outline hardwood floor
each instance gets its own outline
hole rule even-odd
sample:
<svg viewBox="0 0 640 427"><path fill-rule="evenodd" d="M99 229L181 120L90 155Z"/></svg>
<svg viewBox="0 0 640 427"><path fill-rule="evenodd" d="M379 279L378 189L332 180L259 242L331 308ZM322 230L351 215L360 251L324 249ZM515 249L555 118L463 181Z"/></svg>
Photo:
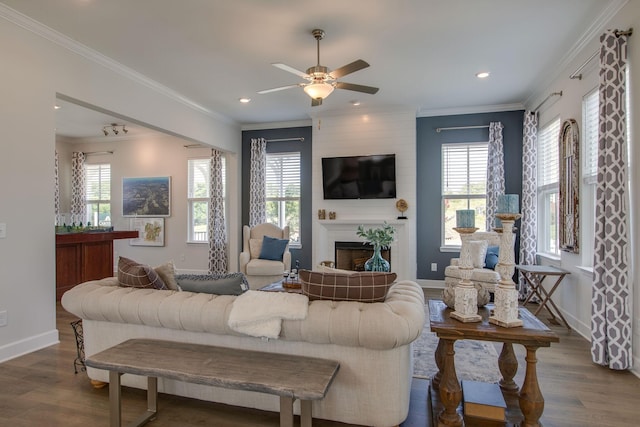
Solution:
<svg viewBox="0 0 640 427"><path fill-rule="evenodd" d="M22 427L27 426L63 426L68 427L109 426L108 387L97 390L92 388L85 373L74 374L73 361L76 356L75 341L70 322L76 319L58 306L58 327L61 343L0 364L0 426ZM549 325L560 337L560 343L538 351L538 377L545 400L545 410L541 420L545 427L573 427L578 426L617 427L638 425L640 417L640 380L629 372L615 372L591 363L588 342L575 333L570 333L562 326ZM278 414L162 394L159 398L159 417L148 425L160 427L175 427L218 426L222 427L279 426ZM427 380L416 380L413 385L409 418L403 423L403 427L432 426L427 413ZM124 387L123 392L123 418L130 421L146 409L146 395L144 391ZM516 345L515 349L521 366L515 379L520 385L524 378L524 351ZM346 424L314 419L315 427L338 427ZM440 290L425 290L426 298L440 298ZM540 318L547 323L545 314Z"/></svg>

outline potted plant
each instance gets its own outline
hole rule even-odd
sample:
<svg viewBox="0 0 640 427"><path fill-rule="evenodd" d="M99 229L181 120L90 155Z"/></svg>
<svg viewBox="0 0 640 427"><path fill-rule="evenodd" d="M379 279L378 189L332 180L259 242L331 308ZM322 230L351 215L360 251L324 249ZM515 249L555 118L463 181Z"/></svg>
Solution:
<svg viewBox="0 0 640 427"><path fill-rule="evenodd" d="M390 271L390 263L381 256L381 249L387 249L394 240L395 228L385 222L384 222L382 227L376 228L364 229L363 225L358 226L356 234L366 240L365 243L368 243L373 246L374 253L370 259L366 261L364 266L366 271L379 271L386 272Z"/></svg>

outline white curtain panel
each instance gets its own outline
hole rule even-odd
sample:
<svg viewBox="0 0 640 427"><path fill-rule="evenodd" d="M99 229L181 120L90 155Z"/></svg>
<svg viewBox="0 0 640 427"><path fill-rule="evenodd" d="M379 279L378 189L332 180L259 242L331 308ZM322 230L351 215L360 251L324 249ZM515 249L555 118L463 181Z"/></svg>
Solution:
<svg viewBox="0 0 640 427"><path fill-rule="evenodd" d="M599 130L598 141L598 165L596 189L596 215L594 253L594 269L592 294L591 345L592 360L596 363L617 370L629 369L632 365L632 326L630 313L629 252L628 202L626 153L625 84L627 49L627 37L616 35L617 31L608 30L600 38Z"/></svg>
<svg viewBox="0 0 640 427"><path fill-rule="evenodd" d="M504 157L502 132L503 126L501 122L491 122L489 126L489 139L488 150L487 171L486 194L486 230L491 230L494 226L495 216L498 203L498 196L505 193L504 168Z"/></svg>
<svg viewBox="0 0 640 427"><path fill-rule="evenodd" d="M538 117L536 112L529 111L525 111L524 115L523 130L522 179L522 197L520 233L520 254L519 263L527 265L536 265L537 236L537 137ZM524 300L528 293L528 286L524 278L520 277L519 284L519 298Z"/></svg>
<svg viewBox="0 0 640 427"><path fill-rule="evenodd" d="M54 156L54 207L55 221L55 225L64 225L60 223L61 219L60 214L60 196L59 173L59 155L56 149Z"/></svg>
<svg viewBox="0 0 640 427"><path fill-rule="evenodd" d="M209 273L227 273L228 265L228 256L227 237L225 221L224 208L223 180L222 165L223 159L222 154L219 150L212 149L210 164L209 192L210 196L208 208Z"/></svg>
<svg viewBox="0 0 640 427"><path fill-rule="evenodd" d="M250 227L266 222L266 188L265 184L266 180L266 140L262 138L251 139L251 156L250 179L249 221Z"/></svg>
<svg viewBox="0 0 640 427"><path fill-rule="evenodd" d="M71 222L77 225L85 220L86 216L86 208L85 185L86 178L85 163L85 156L83 152L72 152L72 187L71 214Z"/></svg>

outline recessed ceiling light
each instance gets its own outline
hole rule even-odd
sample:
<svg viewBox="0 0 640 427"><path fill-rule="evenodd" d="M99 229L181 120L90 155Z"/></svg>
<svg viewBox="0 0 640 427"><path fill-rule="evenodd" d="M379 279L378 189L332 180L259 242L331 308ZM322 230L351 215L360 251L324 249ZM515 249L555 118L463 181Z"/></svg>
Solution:
<svg viewBox="0 0 640 427"><path fill-rule="evenodd" d="M249 98L239 98L239 101L242 103L248 103L252 100Z"/></svg>
<svg viewBox="0 0 640 427"><path fill-rule="evenodd" d="M54 109L56 110L61 109L61 106L56 104L55 106L54 104Z"/></svg>
<svg viewBox="0 0 640 427"><path fill-rule="evenodd" d="M353 100L349 102L354 106L358 106L361 105L361 102L357 100Z"/></svg>
<svg viewBox="0 0 640 427"><path fill-rule="evenodd" d="M488 72L480 72L476 74L476 77L482 79L489 77L490 73Z"/></svg>

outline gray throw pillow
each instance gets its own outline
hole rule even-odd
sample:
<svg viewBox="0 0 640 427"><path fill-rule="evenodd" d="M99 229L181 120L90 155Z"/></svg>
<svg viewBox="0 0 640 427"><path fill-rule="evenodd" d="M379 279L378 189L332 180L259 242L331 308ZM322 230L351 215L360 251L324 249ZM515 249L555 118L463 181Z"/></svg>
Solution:
<svg viewBox="0 0 640 427"><path fill-rule="evenodd" d="M220 295L240 295L249 289L248 283L243 273L228 273L226 274L177 274L175 278L180 290L192 292L206 293Z"/></svg>

